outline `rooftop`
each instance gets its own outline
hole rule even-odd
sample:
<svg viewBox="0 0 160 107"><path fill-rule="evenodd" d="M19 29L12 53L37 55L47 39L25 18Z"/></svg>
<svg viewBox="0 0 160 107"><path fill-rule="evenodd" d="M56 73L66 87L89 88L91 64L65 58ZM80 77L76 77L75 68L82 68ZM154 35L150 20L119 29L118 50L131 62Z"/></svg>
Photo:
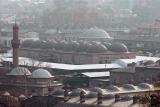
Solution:
<svg viewBox="0 0 160 107"><path fill-rule="evenodd" d="M105 71L103 72L89 72L81 73L84 75L88 77L105 77L110 76L110 72L109 71Z"/></svg>
<svg viewBox="0 0 160 107"><path fill-rule="evenodd" d="M26 66L33 66L42 67L46 68L44 67L55 69L71 70L83 70L98 69L111 69L122 68L121 66L115 63L109 64L94 64L78 65L66 64L58 63L42 62L31 59L30 58L20 57L19 60L19 65ZM12 62L12 58L6 58L2 57L4 58L0 58L2 63L2 61L4 61L8 62Z"/></svg>
<svg viewBox="0 0 160 107"><path fill-rule="evenodd" d="M101 69L114 69L125 68L129 65L128 64L136 63L137 66L139 66L141 62L147 61L147 60L155 62L159 60L160 60L160 58L158 57L154 57L140 56L136 56L136 58L134 59L119 59L109 64L87 64L81 65L65 64L59 63L43 62L39 61L31 59L32 58L20 57L19 58L19 65L26 66L34 66L48 68L56 69L69 70L89 70L98 69L96 70ZM7 62L12 62L12 58L10 57L8 57L0 56L0 62L6 61Z"/></svg>

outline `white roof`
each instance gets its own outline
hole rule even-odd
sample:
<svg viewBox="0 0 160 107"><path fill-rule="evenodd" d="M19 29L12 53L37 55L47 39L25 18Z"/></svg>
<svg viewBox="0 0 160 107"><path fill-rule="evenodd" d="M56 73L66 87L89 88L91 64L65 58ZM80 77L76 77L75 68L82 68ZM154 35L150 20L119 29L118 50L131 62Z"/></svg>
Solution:
<svg viewBox="0 0 160 107"><path fill-rule="evenodd" d="M50 74L51 73L44 69L38 69L32 72L32 76L30 77L35 78L49 78L54 77Z"/></svg>
<svg viewBox="0 0 160 107"><path fill-rule="evenodd" d="M109 71L105 71L103 72L89 72L81 73L84 75L88 77L101 77L110 76L110 72Z"/></svg>
<svg viewBox="0 0 160 107"><path fill-rule="evenodd" d="M15 76L22 75L20 76L25 75L31 75L31 73L27 68L21 67L17 67L13 69L12 70L12 71L6 75L13 75Z"/></svg>
<svg viewBox="0 0 160 107"><path fill-rule="evenodd" d="M74 65L73 71L74 70L83 70L96 69L110 69L123 68L121 66L115 63L110 63L112 64L92 64L78 65Z"/></svg>
<svg viewBox="0 0 160 107"><path fill-rule="evenodd" d="M23 57L19 57L19 65L33 66L44 67L56 69L71 70L83 70L98 69L111 69L122 68L121 66L115 63L109 64L92 64L78 65L66 64L58 63L42 62L38 61L28 58ZM12 58L2 58L2 61L5 61L12 62Z"/></svg>
<svg viewBox="0 0 160 107"><path fill-rule="evenodd" d="M152 60L154 62L158 61L159 59L160 61L160 58L156 57L139 56L138 56L137 55L135 59L119 59L110 64L90 64L78 65L66 64L58 63L42 62L38 61L28 58L23 57L19 57L19 65L31 66L44 67L56 69L71 70L84 70L99 69L113 69L124 68L128 66L126 65L133 63L133 62L137 64L138 65L140 61ZM1 60L0 61L7 61L12 62L12 58L1 57Z"/></svg>
<svg viewBox="0 0 160 107"><path fill-rule="evenodd" d="M127 67L128 64L136 63L137 67L139 65L142 60L143 62L146 61L151 61L155 62L159 60L160 60L160 58L158 57L154 57L140 56L136 56L136 58L134 59L120 59L115 61L114 63L116 63L124 67Z"/></svg>

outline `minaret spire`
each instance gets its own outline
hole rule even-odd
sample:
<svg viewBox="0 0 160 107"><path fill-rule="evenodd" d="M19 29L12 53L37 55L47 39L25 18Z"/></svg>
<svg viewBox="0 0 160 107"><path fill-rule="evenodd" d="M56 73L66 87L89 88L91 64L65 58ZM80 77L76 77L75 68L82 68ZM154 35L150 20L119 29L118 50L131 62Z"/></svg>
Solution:
<svg viewBox="0 0 160 107"><path fill-rule="evenodd" d="M19 64L19 59L18 61L19 54L19 50L20 42L18 34L19 30L19 28L16 22L16 18L15 20L15 24L13 26L13 38L12 42L13 54L13 67L17 67Z"/></svg>

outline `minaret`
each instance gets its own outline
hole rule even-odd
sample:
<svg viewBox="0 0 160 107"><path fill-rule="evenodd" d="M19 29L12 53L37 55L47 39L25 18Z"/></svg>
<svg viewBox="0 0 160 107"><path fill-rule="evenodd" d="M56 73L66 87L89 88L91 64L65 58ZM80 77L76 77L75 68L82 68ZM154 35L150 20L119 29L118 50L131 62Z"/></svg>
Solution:
<svg viewBox="0 0 160 107"><path fill-rule="evenodd" d="M19 55L19 51L20 41L18 35L19 28L17 24L16 25L16 21L15 24L13 26L13 38L12 42L13 54L13 67L17 67L19 64L19 60L18 59Z"/></svg>

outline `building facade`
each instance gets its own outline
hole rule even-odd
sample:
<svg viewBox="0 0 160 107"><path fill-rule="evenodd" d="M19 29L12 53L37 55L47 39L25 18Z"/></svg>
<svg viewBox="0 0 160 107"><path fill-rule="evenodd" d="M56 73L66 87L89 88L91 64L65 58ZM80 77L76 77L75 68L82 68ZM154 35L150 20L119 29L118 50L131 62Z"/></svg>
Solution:
<svg viewBox="0 0 160 107"><path fill-rule="evenodd" d="M41 96L48 95L50 92L51 91L60 89L62 86L62 84L54 80L54 76L51 75L47 70L41 69L34 70L32 73L26 68L22 67L16 67L8 73L3 76L0 77L4 79L1 79L0 81L2 82L1 87L4 91L6 90L10 93L15 96L18 96L20 94L24 94L26 96L39 95Z"/></svg>

